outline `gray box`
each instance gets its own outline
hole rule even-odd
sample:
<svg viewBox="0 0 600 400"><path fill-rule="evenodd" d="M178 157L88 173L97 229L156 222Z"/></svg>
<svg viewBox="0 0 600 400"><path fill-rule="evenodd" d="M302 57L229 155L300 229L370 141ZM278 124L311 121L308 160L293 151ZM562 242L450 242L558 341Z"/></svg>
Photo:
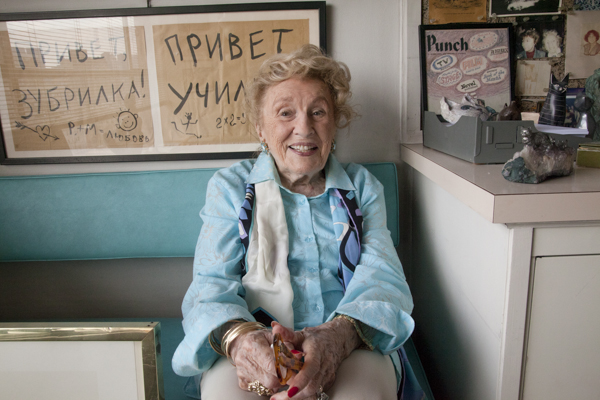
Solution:
<svg viewBox="0 0 600 400"><path fill-rule="evenodd" d="M513 157L515 153L523 149L521 130L528 128L538 131L532 121L484 121L476 117L461 117L458 122L452 125L442 122L434 112L425 111L423 115L423 145L428 147L476 164L502 164ZM557 141L566 141L569 146L577 150L579 143L590 141L590 139L569 135L563 135L551 133L546 133Z"/></svg>

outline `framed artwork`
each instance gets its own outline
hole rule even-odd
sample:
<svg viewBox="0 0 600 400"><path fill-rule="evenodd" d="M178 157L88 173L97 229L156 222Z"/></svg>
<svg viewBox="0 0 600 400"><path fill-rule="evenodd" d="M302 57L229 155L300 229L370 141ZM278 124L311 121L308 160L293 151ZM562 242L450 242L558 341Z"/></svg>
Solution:
<svg viewBox="0 0 600 400"><path fill-rule="evenodd" d="M157 322L142 323L138 322L116 323L0 323L0 399L33 399L41 397L47 400L164 400L162 365L159 348L160 326Z"/></svg>
<svg viewBox="0 0 600 400"><path fill-rule="evenodd" d="M433 111L440 115L441 111L440 101L444 98L460 102L467 93L483 101L498 112L513 99L514 88L512 24L457 24L420 26L420 49L423 110Z"/></svg>
<svg viewBox="0 0 600 400"><path fill-rule="evenodd" d="M563 15L555 16L543 16L518 18L516 27L515 54L517 59L530 59L550 57L559 57L563 56L565 24Z"/></svg>
<svg viewBox="0 0 600 400"><path fill-rule="evenodd" d="M570 72L571 79L586 79L593 74L600 64L600 11L578 11L568 16L567 23L567 30L568 30L566 51L565 70Z"/></svg>
<svg viewBox="0 0 600 400"><path fill-rule="evenodd" d="M466 0L458 2L457 1L439 0L429 0L429 22L433 24L442 24L460 22L485 22L487 0Z"/></svg>
<svg viewBox="0 0 600 400"><path fill-rule="evenodd" d="M490 0L490 17L500 17L526 15L543 14L559 14L561 8L562 0Z"/></svg>
<svg viewBox="0 0 600 400"><path fill-rule="evenodd" d="M277 53L292 51L308 43L325 48L325 2L302 2L173 7L14 14L0 14L0 118L1 122L0 161L6 164L175 160L192 159L245 158L257 150L259 143L244 108L245 86L264 60Z"/></svg>
<svg viewBox="0 0 600 400"><path fill-rule="evenodd" d="M548 90L552 65L546 60L520 60L517 62L516 77L516 94L519 96L529 96L546 97Z"/></svg>

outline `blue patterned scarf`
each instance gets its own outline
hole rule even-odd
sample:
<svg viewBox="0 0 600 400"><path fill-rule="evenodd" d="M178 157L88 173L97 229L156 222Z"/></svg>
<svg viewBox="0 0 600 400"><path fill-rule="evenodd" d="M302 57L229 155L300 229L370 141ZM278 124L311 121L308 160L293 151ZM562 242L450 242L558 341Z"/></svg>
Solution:
<svg viewBox="0 0 600 400"><path fill-rule="evenodd" d="M360 258L363 220L362 213L356 202L354 192L341 189L331 188L329 194L330 206L334 223L334 231L337 238L339 252L338 271L338 277L343 288L344 293L353 275ZM244 249L244 254L247 254L249 243L249 236L251 231L255 192L255 184L247 184L246 189L246 195L239 214L240 236ZM245 256L242 260L242 275L246 273Z"/></svg>

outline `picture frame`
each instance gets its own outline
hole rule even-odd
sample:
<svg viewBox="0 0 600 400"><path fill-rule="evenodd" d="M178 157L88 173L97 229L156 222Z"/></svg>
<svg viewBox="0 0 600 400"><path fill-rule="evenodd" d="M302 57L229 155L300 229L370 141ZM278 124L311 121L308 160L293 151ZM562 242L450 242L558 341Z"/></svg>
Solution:
<svg viewBox="0 0 600 400"><path fill-rule="evenodd" d="M0 164L21 164L249 158L259 148L259 142L244 107L246 85L263 61L273 54L290 52L310 42L326 51L326 1L219 5L0 14Z"/></svg>
<svg viewBox="0 0 600 400"><path fill-rule="evenodd" d="M498 112L514 98L514 79L513 29L510 23L498 24L465 24L423 25L419 26L422 96L422 110L435 112L441 114L440 100L444 98L460 103L466 94L470 94Z"/></svg>
<svg viewBox="0 0 600 400"><path fill-rule="evenodd" d="M78 322L74 323L57 322L53 323L0 323L0 398L30 399L42 397L47 400L73 400L77 399L110 400L164 400L164 394L160 348L160 322Z"/></svg>
<svg viewBox="0 0 600 400"><path fill-rule="evenodd" d="M546 97L548 89L552 65L546 60L532 60L526 59L524 60L518 60L516 64L516 77L515 92L517 96Z"/></svg>
<svg viewBox="0 0 600 400"><path fill-rule="evenodd" d="M569 72L571 79L586 79L593 74L600 64L600 10L596 11L577 11L569 15L566 22L567 38L566 49L565 70Z"/></svg>
<svg viewBox="0 0 600 400"><path fill-rule="evenodd" d="M515 56L517 60L526 59L547 58L564 57L565 31L565 19L564 15L555 15L553 16L543 16L521 17L517 18L517 24L515 27Z"/></svg>
<svg viewBox="0 0 600 400"><path fill-rule="evenodd" d="M487 0L472 0L461 2L441 0L429 0L429 23L434 24L442 24L463 22L481 22L485 20L487 4Z"/></svg>
<svg viewBox="0 0 600 400"><path fill-rule="evenodd" d="M489 10L491 18L498 17L523 16L533 15L554 14L560 14L562 4L562 0L490 0L490 5Z"/></svg>

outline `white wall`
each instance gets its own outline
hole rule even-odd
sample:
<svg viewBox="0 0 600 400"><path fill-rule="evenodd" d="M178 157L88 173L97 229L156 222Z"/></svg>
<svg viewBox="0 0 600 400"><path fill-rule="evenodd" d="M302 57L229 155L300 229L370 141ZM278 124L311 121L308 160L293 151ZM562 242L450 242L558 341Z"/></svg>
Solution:
<svg viewBox="0 0 600 400"><path fill-rule="evenodd" d="M327 4L327 42L329 53L335 58L348 64L352 74L353 100L362 116L348 128L338 133L336 154L341 161L367 162L372 161L385 161L400 162L400 142L421 142L419 128L419 108L418 37L417 26L420 20L421 4L417 0L329 0ZM219 167L229 165L233 160L195 161L79 164L31 166L0 166L0 176L97 172L149 169L173 169ZM22 0L0 0L0 12L32 12L54 10L132 7L146 7L146 0ZM225 3L244 3L239 0L214 0L203 2L196 0L151 0L152 7Z"/></svg>

